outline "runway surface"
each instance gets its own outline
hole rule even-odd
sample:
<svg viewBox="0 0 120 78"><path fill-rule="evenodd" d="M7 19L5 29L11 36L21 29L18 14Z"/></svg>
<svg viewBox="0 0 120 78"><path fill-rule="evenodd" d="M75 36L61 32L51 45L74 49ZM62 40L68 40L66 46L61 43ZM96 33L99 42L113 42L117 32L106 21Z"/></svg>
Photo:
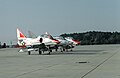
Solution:
<svg viewBox="0 0 120 78"><path fill-rule="evenodd" d="M42 54L44 55L39 55L38 52L32 52L32 54L28 56L26 52L22 53L18 53L18 49L12 48L0 49L0 78L120 78L120 45L90 45L88 46L78 46L73 49L73 52L62 52L64 53L58 52L54 52L50 54L52 55Z"/></svg>

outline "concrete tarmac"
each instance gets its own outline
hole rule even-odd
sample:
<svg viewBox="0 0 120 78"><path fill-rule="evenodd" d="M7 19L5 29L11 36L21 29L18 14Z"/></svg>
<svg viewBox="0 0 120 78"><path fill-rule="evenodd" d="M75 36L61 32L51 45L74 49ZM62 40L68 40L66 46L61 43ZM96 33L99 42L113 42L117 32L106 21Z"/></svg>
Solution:
<svg viewBox="0 0 120 78"><path fill-rule="evenodd" d="M26 52L20 53L18 53L18 49L12 48L0 49L0 78L120 78L120 45L90 45L88 46L78 46L74 48L72 52L62 52L64 53L58 52L54 52L50 54L52 55L47 55L46 53L42 55L39 55L38 52L32 52L32 54L28 56Z"/></svg>

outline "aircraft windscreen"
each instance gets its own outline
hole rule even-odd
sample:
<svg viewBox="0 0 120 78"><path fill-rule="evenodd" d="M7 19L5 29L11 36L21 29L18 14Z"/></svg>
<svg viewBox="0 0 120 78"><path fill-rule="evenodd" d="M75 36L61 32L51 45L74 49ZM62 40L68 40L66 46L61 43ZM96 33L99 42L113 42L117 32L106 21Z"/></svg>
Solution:
<svg viewBox="0 0 120 78"><path fill-rule="evenodd" d="M65 40L65 38L61 37L56 37L56 39Z"/></svg>
<svg viewBox="0 0 120 78"><path fill-rule="evenodd" d="M66 37L69 39L73 39L73 37Z"/></svg>
<svg viewBox="0 0 120 78"><path fill-rule="evenodd" d="M20 43L24 41L23 40L19 40Z"/></svg>
<svg viewBox="0 0 120 78"><path fill-rule="evenodd" d="M52 39L54 38L50 35L44 34L40 36L43 36L41 37L48 38Z"/></svg>

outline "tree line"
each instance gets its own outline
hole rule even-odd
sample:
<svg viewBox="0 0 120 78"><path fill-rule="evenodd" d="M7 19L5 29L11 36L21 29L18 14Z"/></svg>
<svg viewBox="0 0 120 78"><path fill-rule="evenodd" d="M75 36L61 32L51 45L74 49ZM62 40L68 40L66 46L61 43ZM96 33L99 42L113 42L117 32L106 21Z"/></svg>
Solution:
<svg viewBox="0 0 120 78"><path fill-rule="evenodd" d="M90 32L79 33L75 33L65 34L67 33L61 34L61 36L66 37L72 37L77 40L80 41L81 41L81 45L88 45L101 44L120 44L120 32L108 32L94 31L88 31Z"/></svg>

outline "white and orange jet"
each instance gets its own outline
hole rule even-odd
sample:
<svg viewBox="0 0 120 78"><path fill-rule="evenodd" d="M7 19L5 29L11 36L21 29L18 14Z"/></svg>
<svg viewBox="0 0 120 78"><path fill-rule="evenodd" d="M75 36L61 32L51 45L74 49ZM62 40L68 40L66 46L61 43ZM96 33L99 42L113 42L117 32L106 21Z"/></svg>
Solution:
<svg viewBox="0 0 120 78"><path fill-rule="evenodd" d="M52 51L51 47L60 43L58 40L49 38L50 37L45 37L39 36L36 38L27 38L18 28L17 31L17 36L18 42L17 43L19 47L23 47L26 48L29 55L31 54L31 51L37 51L38 48L39 54L42 54L42 51L49 51L49 55L51 51L52 53ZM22 51L24 50L19 50Z"/></svg>
<svg viewBox="0 0 120 78"><path fill-rule="evenodd" d="M81 42L72 38L73 37L65 37L65 39L73 43L74 46L79 45L80 45Z"/></svg>
<svg viewBox="0 0 120 78"><path fill-rule="evenodd" d="M73 42L67 40L61 36L54 36L52 37L47 31L45 34L50 36L50 37L55 39L59 41L61 43L57 44L58 50L59 48L61 52L66 51L68 51L69 48L72 52L72 48L75 48L73 46ZM56 50L57 52L57 47Z"/></svg>
<svg viewBox="0 0 120 78"><path fill-rule="evenodd" d="M78 45L80 45L80 41L76 40L71 37L65 37L65 38L61 36L56 36L52 37L48 32L44 33L50 36L50 37L55 39L59 41L61 43L57 45L59 46L57 47L60 47L61 52L64 51L68 51L68 49L71 49L72 52L72 48L73 48Z"/></svg>

